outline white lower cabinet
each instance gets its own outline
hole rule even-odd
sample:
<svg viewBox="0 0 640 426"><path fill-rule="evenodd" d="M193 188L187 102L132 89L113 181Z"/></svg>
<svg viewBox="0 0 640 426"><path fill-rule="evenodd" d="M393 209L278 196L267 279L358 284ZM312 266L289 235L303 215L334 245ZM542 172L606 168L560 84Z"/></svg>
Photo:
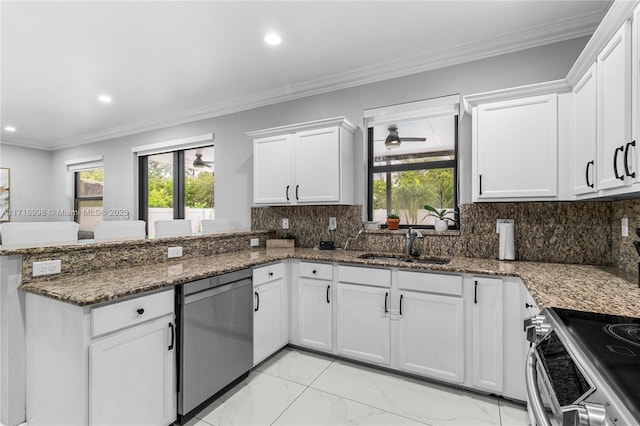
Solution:
<svg viewBox="0 0 640 426"><path fill-rule="evenodd" d="M338 282L337 327L337 353L348 357L386 366L390 365L390 318L388 314L390 289Z"/></svg>
<svg viewBox="0 0 640 426"><path fill-rule="evenodd" d="M76 424L103 425L170 425L176 420L176 391L174 290L169 290L95 307L82 307L27 293L26 298L27 384L27 421L29 425Z"/></svg>
<svg viewBox="0 0 640 426"><path fill-rule="evenodd" d="M175 392L174 385L174 353L175 337L168 336L167 327L172 318L165 317L145 325L137 326L91 344L89 348L89 425L166 425L172 423L175 413L172 409Z"/></svg>
<svg viewBox="0 0 640 426"><path fill-rule="evenodd" d="M329 352L333 351L333 295L332 291L333 265L308 262L300 262L298 266L297 289L297 314L295 323L297 324L297 339L293 342L312 349Z"/></svg>
<svg viewBox="0 0 640 426"><path fill-rule="evenodd" d="M472 359L472 386L476 388L500 394L503 388L504 331L503 318L503 280L499 278L472 277L473 297L471 306L472 326L472 346L470 355ZM524 369L520 374L524 375Z"/></svg>
<svg viewBox="0 0 640 426"><path fill-rule="evenodd" d="M447 381L458 383L464 383L464 305L462 297L455 297L411 291L400 291L400 317L398 321L398 367L402 370Z"/></svg>
<svg viewBox="0 0 640 426"><path fill-rule="evenodd" d="M280 349L288 344L289 337L288 332L289 326L288 322L289 312L286 274L284 262L254 269L253 276L254 298L253 329L253 365L255 366Z"/></svg>

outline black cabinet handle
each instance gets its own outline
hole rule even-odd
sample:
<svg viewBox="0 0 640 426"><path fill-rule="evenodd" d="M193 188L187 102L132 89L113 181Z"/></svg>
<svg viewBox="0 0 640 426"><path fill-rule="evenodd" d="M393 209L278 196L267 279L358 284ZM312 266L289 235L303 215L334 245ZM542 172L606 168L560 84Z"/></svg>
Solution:
<svg viewBox="0 0 640 426"><path fill-rule="evenodd" d="M616 179L620 180L624 180L624 176L618 174L617 164L618 152L623 152L624 150L624 145L620 147L615 149L614 154L613 161L614 175Z"/></svg>
<svg viewBox="0 0 640 426"><path fill-rule="evenodd" d="M137 315L143 315L145 310L142 308L139 308L135 311L139 314Z"/></svg>
<svg viewBox="0 0 640 426"><path fill-rule="evenodd" d="M330 287L332 286L328 285L327 287L326 298L327 303L330 303L329 295L330 291Z"/></svg>
<svg viewBox="0 0 640 426"><path fill-rule="evenodd" d="M299 195L298 197L299 189L299 185L296 185L295 193L296 199L297 200L299 200Z"/></svg>
<svg viewBox="0 0 640 426"><path fill-rule="evenodd" d="M168 348L169 351L173 349L174 347L175 339L175 335L174 324L170 322L168 325L171 331L171 342Z"/></svg>
<svg viewBox="0 0 640 426"><path fill-rule="evenodd" d="M268 273L269 277L272 277L274 273L272 272L270 272Z"/></svg>
<svg viewBox="0 0 640 426"><path fill-rule="evenodd" d="M474 304L477 304L477 294L478 282L476 279L474 289Z"/></svg>
<svg viewBox="0 0 640 426"><path fill-rule="evenodd" d="M482 176L480 173L479 178L479 195L482 195Z"/></svg>
<svg viewBox="0 0 640 426"><path fill-rule="evenodd" d="M259 309L259 294L258 292L254 292L254 294L256 298L256 306L254 310L254 312L257 312Z"/></svg>
<svg viewBox="0 0 640 426"><path fill-rule="evenodd" d="M384 312L387 313L388 313L388 309L387 305L388 301L388 292L386 292L385 295Z"/></svg>
<svg viewBox="0 0 640 426"><path fill-rule="evenodd" d="M286 199L287 201L291 200L289 198L289 190L290 186L288 184L286 187Z"/></svg>
<svg viewBox="0 0 640 426"><path fill-rule="evenodd" d="M403 308L402 310L403 306L403 295L400 295L399 313L402 317L403 312L402 314Z"/></svg>
<svg viewBox="0 0 640 426"><path fill-rule="evenodd" d="M626 144L624 154L624 164L625 172L626 176L628 176L632 178L635 178L636 174L635 172L629 172L629 166L628 157L629 149L631 146L635 147L635 141L633 141Z"/></svg>
<svg viewBox="0 0 640 426"><path fill-rule="evenodd" d="M594 161L592 160L593 161L589 161L586 166L585 177L586 181L586 185L591 188L594 188L594 183L589 180L590 173L589 172L591 166L594 166Z"/></svg>

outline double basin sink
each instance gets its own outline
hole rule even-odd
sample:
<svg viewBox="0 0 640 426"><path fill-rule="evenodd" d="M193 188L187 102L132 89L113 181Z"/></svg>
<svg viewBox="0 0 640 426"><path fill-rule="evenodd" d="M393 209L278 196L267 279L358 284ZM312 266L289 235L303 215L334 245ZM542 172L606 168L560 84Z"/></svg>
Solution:
<svg viewBox="0 0 640 426"><path fill-rule="evenodd" d="M400 255L379 254L371 253L367 253L358 257L362 259L367 259L379 261L392 262L408 263L429 264L442 264L440 265L448 264L450 260L449 259L430 257L420 257Z"/></svg>

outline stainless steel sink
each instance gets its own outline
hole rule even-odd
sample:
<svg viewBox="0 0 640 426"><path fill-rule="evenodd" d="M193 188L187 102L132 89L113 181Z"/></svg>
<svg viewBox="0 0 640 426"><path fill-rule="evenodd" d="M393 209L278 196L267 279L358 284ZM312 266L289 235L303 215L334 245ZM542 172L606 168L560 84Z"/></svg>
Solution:
<svg viewBox="0 0 640 426"><path fill-rule="evenodd" d="M429 257L408 257L401 255L393 256L395 255L386 255L371 253L367 253L369 254L360 255L359 258L366 259L389 262L415 263L424 264L448 264L450 260L449 259Z"/></svg>

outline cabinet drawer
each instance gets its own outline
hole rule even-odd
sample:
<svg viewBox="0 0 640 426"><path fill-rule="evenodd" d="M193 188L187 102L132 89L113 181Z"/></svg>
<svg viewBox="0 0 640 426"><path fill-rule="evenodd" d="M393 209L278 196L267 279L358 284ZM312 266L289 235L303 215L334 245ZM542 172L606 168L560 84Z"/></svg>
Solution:
<svg viewBox="0 0 640 426"><path fill-rule="evenodd" d="M390 287L391 281L391 270L362 267L356 267L340 265L338 267L338 278L340 282L349 283L360 284L379 287Z"/></svg>
<svg viewBox="0 0 640 426"><path fill-rule="evenodd" d="M174 313L174 292L172 288L171 290L135 298L92 309L91 314L92 337L94 337L110 332L127 327L169 314Z"/></svg>
<svg viewBox="0 0 640 426"><path fill-rule="evenodd" d="M254 286L262 284L279 279L284 278L285 272L285 265L282 263L279 263L260 267L253 270L253 284Z"/></svg>
<svg viewBox="0 0 640 426"><path fill-rule="evenodd" d="M398 273L398 285L401 290L409 290L421 292L425 292L461 296L462 294L462 285L463 281L462 276L415 272L401 270Z"/></svg>
<svg viewBox="0 0 640 426"><path fill-rule="evenodd" d="M313 278L325 280L333 280L333 265L327 264L314 263L306 262L300 262L299 267L299 276L302 277Z"/></svg>

